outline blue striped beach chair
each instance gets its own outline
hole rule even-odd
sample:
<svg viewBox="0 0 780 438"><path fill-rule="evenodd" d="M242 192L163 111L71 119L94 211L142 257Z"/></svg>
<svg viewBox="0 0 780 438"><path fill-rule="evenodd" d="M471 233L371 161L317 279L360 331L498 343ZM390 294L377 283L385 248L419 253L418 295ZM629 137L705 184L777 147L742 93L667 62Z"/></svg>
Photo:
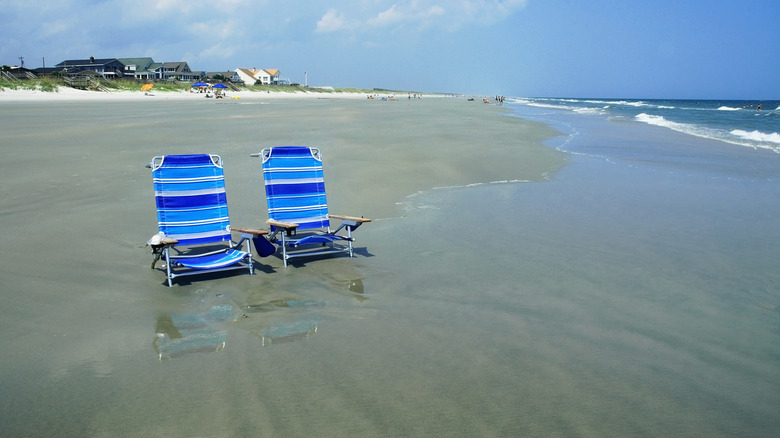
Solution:
<svg viewBox="0 0 780 438"><path fill-rule="evenodd" d="M282 146L263 149L260 153L251 156L261 157L269 217L266 223L272 227L269 240L281 249L281 256L286 267L290 258L312 256L335 253L345 253L353 257L353 241L352 232L362 224L372 220L366 218L329 214L327 204L321 155L319 148L296 146ZM341 224L333 231L330 227L330 219L341 220Z"/></svg>
<svg viewBox="0 0 780 438"><path fill-rule="evenodd" d="M265 231L242 228L231 228L227 205L222 159L217 155L201 154L197 155L171 155L155 157L147 167L152 168L159 232L149 242L155 255L152 268L160 258L164 257L168 285L172 286L175 277L239 269L248 269L253 274L251 247L247 242L247 251L240 250L242 244L249 239L264 239ZM231 231L242 233L239 243L232 242Z"/></svg>

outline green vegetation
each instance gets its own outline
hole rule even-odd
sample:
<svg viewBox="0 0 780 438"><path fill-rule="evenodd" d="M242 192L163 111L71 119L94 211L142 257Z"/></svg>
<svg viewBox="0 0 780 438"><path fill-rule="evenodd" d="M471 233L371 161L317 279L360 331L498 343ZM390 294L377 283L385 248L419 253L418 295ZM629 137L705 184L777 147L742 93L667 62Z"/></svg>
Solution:
<svg viewBox="0 0 780 438"><path fill-rule="evenodd" d="M379 89L337 88L322 88L306 87L299 85L252 85L246 86L242 85L237 88L242 91L272 93L292 93L301 92L326 94L339 93L358 93L373 94L379 92L384 94L403 93L398 91ZM0 78L0 92L6 89L17 90L37 90L45 92L58 92L59 87L69 87L61 77L51 76L46 78L11 80ZM134 91L141 92L141 87L148 81L123 80L112 80L100 78L92 79L93 89L95 84L99 84L100 88L110 91ZM187 82L167 81L152 81L154 85L153 92L187 92L193 84ZM228 88L228 92L233 91Z"/></svg>
<svg viewBox="0 0 780 438"><path fill-rule="evenodd" d="M57 92L59 87L62 83L62 81L58 79L46 78L31 80L16 80L12 81L2 78L0 81L0 90L10 89L13 90L37 90L45 92Z"/></svg>

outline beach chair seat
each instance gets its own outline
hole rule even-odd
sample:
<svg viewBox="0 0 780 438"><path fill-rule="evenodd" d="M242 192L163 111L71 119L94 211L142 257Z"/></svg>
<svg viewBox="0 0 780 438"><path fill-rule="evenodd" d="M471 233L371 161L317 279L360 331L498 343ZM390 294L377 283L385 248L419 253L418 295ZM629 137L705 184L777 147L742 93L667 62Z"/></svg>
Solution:
<svg viewBox="0 0 780 438"><path fill-rule="evenodd" d="M336 253L344 253L354 257L352 233L361 225L372 220L362 217L329 214L325 189L321 153L318 148L301 146L280 146L267 148L251 156L262 157L262 166L269 218L266 222L271 228L269 240L281 250L281 257L286 267L289 259ZM330 219L341 220L340 225L333 231L330 225Z"/></svg>
<svg viewBox="0 0 780 438"><path fill-rule="evenodd" d="M239 269L247 269L251 275L254 271L251 248L247 241L246 251L241 250L242 244L250 239L263 239L267 231L244 228L231 228L226 199L224 175L221 158L217 155L200 154L196 155L171 155L155 157L148 166L152 169L159 231L149 242L155 255L152 269L160 258L164 258L168 285L172 286L174 278L184 276ZM241 233L241 241L233 243L231 232Z"/></svg>

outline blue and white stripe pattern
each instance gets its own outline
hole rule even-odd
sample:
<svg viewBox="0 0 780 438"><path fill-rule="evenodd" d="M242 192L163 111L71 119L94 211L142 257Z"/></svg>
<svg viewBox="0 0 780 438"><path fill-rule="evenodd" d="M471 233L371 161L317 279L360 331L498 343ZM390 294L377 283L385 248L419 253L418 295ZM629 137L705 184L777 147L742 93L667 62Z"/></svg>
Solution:
<svg viewBox="0 0 780 438"><path fill-rule="evenodd" d="M220 157L215 155L202 154L198 155L172 155L156 157L153 163L153 177L159 229L168 237L178 240L180 245L190 245L230 241L230 224L226 197L224 176Z"/></svg>
<svg viewBox="0 0 780 438"><path fill-rule="evenodd" d="M278 221L298 224L300 229L329 228L329 223L322 164L319 149L299 146L280 146L263 150L263 171L269 215L270 219Z"/></svg>

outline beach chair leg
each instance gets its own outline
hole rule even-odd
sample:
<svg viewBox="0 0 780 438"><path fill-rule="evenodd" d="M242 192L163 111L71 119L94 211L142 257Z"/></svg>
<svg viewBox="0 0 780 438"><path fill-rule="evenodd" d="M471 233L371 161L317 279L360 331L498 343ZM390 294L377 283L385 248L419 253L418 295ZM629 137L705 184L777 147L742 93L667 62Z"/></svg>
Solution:
<svg viewBox="0 0 780 438"><path fill-rule="evenodd" d="M242 233L242 238L238 246L239 251L242 243L246 241L246 244L248 256L248 263L249 275L254 275L254 270L252 252L251 248L252 246L251 242L252 234L246 234Z"/></svg>
<svg viewBox="0 0 780 438"><path fill-rule="evenodd" d="M352 228L349 226L346 227L347 231L348 245L349 251L349 255L352 259L353 255L353 245L351 231L352 233Z"/></svg>
<svg viewBox="0 0 780 438"><path fill-rule="evenodd" d="M282 255L284 266L285 267L287 267L287 258L288 260L287 251L287 247L286 240L285 235L286 237L286 232L281 232L281 237Z"/></svg>
<svg viewBox="0 0 780 438"><path fill-rule="evenodd" d="M169 255L169 248L166 247L163 251L164 251L165 255L166 269L166 273L168 285L170 287L172 287L172 280L171 263Z"/></svg>

